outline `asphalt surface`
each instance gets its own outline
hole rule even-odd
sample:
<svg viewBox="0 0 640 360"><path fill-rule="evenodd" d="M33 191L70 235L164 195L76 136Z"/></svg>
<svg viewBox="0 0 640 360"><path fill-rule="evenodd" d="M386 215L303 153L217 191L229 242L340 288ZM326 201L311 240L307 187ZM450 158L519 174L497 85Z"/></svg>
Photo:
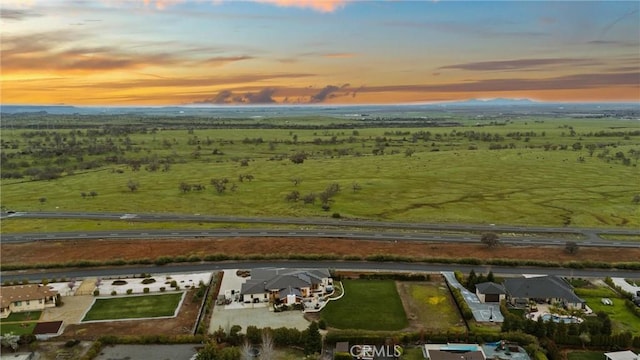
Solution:
<svg viewBox="0 0 640 360"><path fill-rule="evenodd" d="M506 276L520 276L524 274L541 274L556 275L566 277L585 277L602 278L607 277L640 278L640 271L634 270L606 269L583 269L483 266L412 263L384 262L319 261L224 261L226 262L204 263L171 264L160 266L153 265L147 266L129 266L105 268L70 269L47 269L0 272L0 281L25 280L38 281L44 278L50 279L55 278L77 279L89 277L109 277L131 275L138 275L142 273L188 273L193 272L216 271L228 269L247 269L263 267L298 268L326 268L340 270L354 270L388 272L416 272L439 273L443 271L461 271L468 274L473 268L476 273L487 273L491 270L495 275Z"/></svg>
<svg viewBox="0 0 640 360"><path fill-rule="evenodd" d="M306 218L261 218L226 216L159 214L109 213L97 212L16 212L0 214L0 219L5 221L15 218L40 219L65 219L110 220L151 222L155 221L170 222L181 222L242 223L346 227L357 228L371 228L402 229L403 232L383 232L352 230L326 230L220 229L200 231L170 230L146 230L122 231L35 233L14 233L2 235L2 242L24 242L40 240L90 239L145 238L163 238L182 237L186 238L209 237L313 237L366 239L396 241L408 240L414 241L461 242L477 242L477 235L470 233L474 231L494 231L504 233L514 233L510 236L503 236L500 242L517 245L559 245L565 243L568 239L555 237L552 234L573 234L585 236L580 242L580 246L593 247L605 247L610 246L636 248L640 247L640 242L628 241L618 241L602 239L599 235L605 234L630 235L640 235L640 230L620 229L569 228L561 227L530 227L488 224L488 225L381 222L377 221ZM419 230L470 232L462 235L449 235L419 234ZM521 236L517 234L541 234L537 237Z"/></svg>

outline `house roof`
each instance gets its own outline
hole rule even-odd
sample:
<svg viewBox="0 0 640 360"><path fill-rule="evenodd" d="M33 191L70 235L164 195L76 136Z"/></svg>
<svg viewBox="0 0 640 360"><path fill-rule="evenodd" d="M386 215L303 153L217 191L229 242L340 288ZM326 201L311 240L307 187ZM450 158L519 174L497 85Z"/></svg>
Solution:
<svg viewBox="0 0 640 360"><path fill-rule="evenodd" d="M504 287L506 292L510 297L521 298L556 298L563 299L572 303L580 303L585 302L574 293L572 288L566 281L559 277L554 275L545 276L526 278L514 278L504 280Z"/></svg>
<svg viewBox="0 0 640 360"><path fill-rule="evenodd" d="M5 286L0 287L0 305L4 308L9 307L10 304L17 301L37 300L57 295L57 291L49 289L47 286L32 284L29 285Z"/></svg>
<svg viewBox="0 0 640 360"><path fill-rule="evenodd" d="M251 270L251 278L241 285L241 294L251 294L262 293L266 291L279 291L288 287L297 288L309 287L313 285L322 283L322 279L330 277L330 272L326 269L319 269L303 270L274 268L260 268Z"/></svg>
<svg viewBox="0 0 640 360"><path fill-rule="evenodd" d="M289 295L294 295L297 297L302 297L302 295L299 289L289 286L289 287L282 289L279 292L279 296L280 298L284 298L288 296Z"/></svg>
<svg viewBox="0 0 640 360"><path fill-rule="evenodd" d="M505 288L501 285L493 282L486 282L482 283L476 284L476 288L479 293L484 294L505 294L506 292Z"/></svg>
<svg viewBox="0 0 640 360"><path fill-rule="evenodd" d="M430 349L427 351L429 360L485 360L485 357L482 351L469 351L465 352L451 351Z"/></svg>
<svg viewBox="0 0 640 360"><path fill-rule="evenodd" d="M637 360L640 358L635 353L629 350L625 351L609 352L604 354L607 359L612 360Z"/></svg>

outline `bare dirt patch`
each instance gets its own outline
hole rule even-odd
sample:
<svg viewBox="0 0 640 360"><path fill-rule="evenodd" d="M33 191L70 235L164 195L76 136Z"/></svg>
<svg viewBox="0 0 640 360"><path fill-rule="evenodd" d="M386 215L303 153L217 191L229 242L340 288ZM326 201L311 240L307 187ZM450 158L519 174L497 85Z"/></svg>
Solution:
<svg viewBox="0 0 640 360"><path fill-rule="evenodd" d="M129 260L144 258L153 259L163 256L205 256L210 254L245 255L259 254L264 255L315 254L328 254L344 256L394 255L423 258L456 258L467 257L481 259L513 259L566 262L587 260L609 262L635 262L640 256L640 248L580 248L577 254L569 254L564 251L564 246L502 246L490 249L482 244L458 244L444 243L339 239L281 238L210 238L208 239L124 240L58 241L44 241L19 244L0 244L3 265L58 263L79 260L105 261L118 259Z"/></svg>

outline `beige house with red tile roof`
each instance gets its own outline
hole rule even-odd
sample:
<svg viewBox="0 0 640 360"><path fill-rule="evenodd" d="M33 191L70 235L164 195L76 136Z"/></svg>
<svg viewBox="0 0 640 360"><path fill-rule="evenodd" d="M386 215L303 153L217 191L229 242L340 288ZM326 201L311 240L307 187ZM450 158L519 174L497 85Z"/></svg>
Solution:
<svg viewBox="0 0 640 360"><path fill-rule="evenodd" d="M50 289L46 286L33 284L29 285L5 286L0 287L0 318L7 318L13 312L41 311L49 307L55 307L58 292Z"/></svg>

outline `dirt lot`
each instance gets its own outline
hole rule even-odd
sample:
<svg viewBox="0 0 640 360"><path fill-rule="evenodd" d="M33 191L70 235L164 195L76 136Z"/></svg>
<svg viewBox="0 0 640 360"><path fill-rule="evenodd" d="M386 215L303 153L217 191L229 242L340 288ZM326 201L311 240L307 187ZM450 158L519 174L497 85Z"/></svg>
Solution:
<svg viewBox="0 0 640 360"><path fill-rule="evenodd" d="M203 256L210 254L244 255L253 254L269 255L274 254L334 254L339 256L389 254L418 257L451 258L470 257L482 259L498 258L507 259L526 259L548 261L573 261L588 260L610 262L633 262L640 258L640 249L604 248L580 248L577 254L572 255L565 252L563 246L534 247L530 246L501 246L492 250L481 244L462 244L411 242L371 241L346 239L272 238L213 238L206 239L129 240L61 241L46 241L21 244L0 244L3 264L30 264L57 263L75 260L90 260L101 261L113 259L131 260L143 257L153 259L162 256L194 255Z"/></svg>

